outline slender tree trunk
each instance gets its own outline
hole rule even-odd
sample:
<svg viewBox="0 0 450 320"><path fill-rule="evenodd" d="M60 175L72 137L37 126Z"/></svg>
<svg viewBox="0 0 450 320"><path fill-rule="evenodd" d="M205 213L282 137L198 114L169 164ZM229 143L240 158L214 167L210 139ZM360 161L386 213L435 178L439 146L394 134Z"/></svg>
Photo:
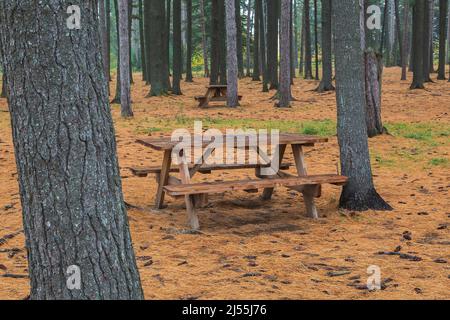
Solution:
<svg viewBox="0 0 450 320"><path fill-rule="evenodd" d="M383 20L382 29L380 41L380 46L379 53L383 56L384 56L386 36L387 23L388 19L388 0L386 0L384 1Z"/></svg>
<svg viewBox="0 0 450 320"><path fill-rule="evenodd" d="M291 44L290 37L290 27L291 5L290 0L281 0L280 33L281 31L280 37L281 35L280 42L281 46L280 55L280 84L278 93L279 97L278 107L283 108L290 107L291 93L291 87L290 64L291 52L290 48Z"/></svg>
<svg viewBox="0 0 450 320"><path fill-rule="evenodd" d="M253 53L253 73L252 80L255 81L260 81L260 54L259 50L260 44L260 28L259 24L261 23L259 19L259 15L260 15L259 11L261 10L261 2L257 0L255 2L254 26L254 30Z"/></svg>
<svg viewBox="0 0 450 320"><path fill-rule="evenodd" d="M378 194L374 187L372 176L367 135L367 129L365 123L365 98L364 55L361 45L361 33L360 6L358 0L342 0L333 2L334 23L335 37L334 41L336 56L336 96L338 111L338 123L337 127L340 150L342 174L349 178L348 183L344 186L340 201L340 207L347 209L360 211L369 209L380 210L387 210L392 209Z"/></svg>
<svg viewBox="0 0 450 320"><path fill-rule="evenodd" d="M422 49L423 53L424 82L432 82L430 77L431 67L430 59L431 55L431 44L432 38L431 40L432 30L432 20L431 9L433 0L425 0L424 21L424 45Z"/></svg>
<svg viewBox="0 0 450 320"><path fill-rule="evenodd" d="M279 13L278 15L279 5L279 0L272 0L267 2L267 9L268 29L267 31L268 35L268 44L267 42L268 52L267 63L269 72L270 80L270 89L277 89L279 84L278 79L278 21Z"/></svg>
<svg viewBox="0 0 450 320"><path fill-rule="evenodd" d="M96 1L77 1L83 14L81 29L68 30L65 11L75 1L49 0L44 2L0 1L0 31L1 55L8 79L9 103L26 242L31 290L30 298L35 300L48 299L142 299L143 295L133 249L126 210L124 205L113 124L108 101L107 81L102 62ZM77 274L81 279L79 289L72 290L68 284L76 286Z"/></svg>
<svg viewBox="0 0 450 320"><path fill-rule="evenodd" d="M130 60L129 53L130 55L129 45L130 47L129 34L129 8L128 4L124 1L119 1L119 45L120 54L121 58L119 67L121 76L120 80L121 96L121 113L122 117L133 117L133 112L131 107L130 86L130 66L129 64Z"/></svg>
<svg viewBox="0 0 450 320"><path fill-rule="evenodd" d="M152 46L151 41L151 35L152 31L150 25L151 27L152 12L151 8L151 4L152 0L144 0L144 40L145 48L146 70L146 77L145 79L147 84L151 84L151 77L152 73L151 68L152 62L151 55L151 51Z"/></svg>
<svg viewBox="0 0 450 320"><path fill-rule="evenodd" d="M448 7L448 0L439 0L439 14L440 12L439 19L439 60L438 75L437 80L445 80L445 64L446 48L447 28L446 24Z"/></svg>
<svg viewBox="0 0 450 320"><path fill-rule="evenodd" d="M140 39L141 59L141 68L143 75L143 79L145 82L146 78L146 60L145 49L144 30L144 26L143 5L143 0L139 0L138 4L139 8L139 35Z"/></svg>
<svg viewBox="0 0 450 320"><path fill-rule="evenodd" d="M219 72L220 80L220 84L227 84L227 57L226 32L226 25L225 0L219 0L219 34L222 35L219 39L219 46L220 44L219 51L219 66L220 74Z"/></svg>
<svg viewBox="0 0 450 320"><path fill-rule="evenodd" d="M205 13L204 0L199 0L200 10L201 27L202 33L202 48L204 64L204 77L209 77L210 75L209 69L208 54L208 46L206 32L206 20Z"/></svg>
<svg viewBox="0 0 450 320"><path fill-rule="evenodd" d="M172 91L172 89L170 77L170 51L171 17L171 11L172 5L171 0L166 0L165 24L164 46L165 50L164 51L164 77L166 80L166 84L165 88L167 92Z"/></svg>
<svg viewBox="0 0 450 320"><path fill-rule="evenodd" d="M120 67L121 59L120 52L119 25L119 15L118 0L114 0L115 19L116 27L116 41L118 50L117 51L117 61L116 74L117 72L116 78L116 82L115 95L111 103L116 104L121 103L121 85L120 87L121 81Z"/></svg>
<svg viewBox="0 0 450 320"><path fill-rule="evenodd" d="M131 42L132 36L132 19L133 5L132 7L133 0L127 0L128 2L128 31L129 35L128 33L129 46L128 44L129 51L128 58L129 56L129 61L128 65L129 69L129 74L130 84L134 83L133 78L133 73L132 54L132 40Z"/></svg>
<svg viewBox="0 0 450 320"><path fill-rule="evenodd" d="M317 0L314 0L314 22L315 48L315 79L318 80L319 80L319 55L318 36L318 11Z"/></svg>
<svg viewBox="0 0 450 320"><path fill-rule="evenodd" d="M252 5L252 0L248 0L247 5L247 13L246 34L246 67L247 65L246 72L246 76L249 77L251 76L251 35L252 15L251 16L252 9L251 11ZM256 23L256 16L254 19ZM255 3L255 7L256 9L256 5Z"/></svg>
<svg viewBox="0 0 450 320"><path fill-rule="evenodd" d="M211 7L212 32L211 33L211 65L210 84L218 84L220 70L219 66L220 60L220 54L219 31L219 0L212 0Z"/></svg>
<svg viewBox="0 0 450 320"><path fill-rule="evenodd" d="M267 64L267 47L266 45L267 41L266 34L267 36L266 29L266 19L267 5L266 1L262 0L254 0L260 2L261 9L259 13L259 17L260 25L259 23L260 31L260 49L262 60L261 62L262 68L263 79L262 92L269 92L269 72Z"/></svg>
<svg viewBox="0 0 450 320"><path fill-rule="evenodd" d="M313 78L312 73L312 59L311 40L310 19L310 0L304 0L304 6L305 26L305 30L304 28L305 36L305 71L304 78L307 79L311 79Z"/></svg>
<svg viewBox="0 0 450 320"><path fill-rule="evenodd" d="M181 41L182 43L181 36L181 0L173 0L173 86L172 90L173 94L178 95L182 95L180 84L182 69L182 54Z"/></svg>
<svg viewBox="0 0 450 320"><path fill-rule="evenodd" d="M395 13L396 27L396 31L398 42L397 40L398 46L400 59L400 63L399 66L400 66L404 65L402 61L405 57L403 52L404 50L402 43L403 38L402 35L401 24L400 13L399 4L399 0L395 0L394 3ZM406 28L405 31L406 33Z"/></svg>
<svg viewBox="0 0 450 320"><path fill-rule="evenodd" d="M243 48L242 31L243 33L242 26L242 21L240 7L240 0L235 0L235 15L236 19L237 41L237 50L238 68L238 72L239 78L243 78L244 76L244 71L243 52Z"/></svg>
<svg viewBox="0 0 450 320"><path fill-rule="evenodd" d="M408 58L407 54L408 50L408 41L409 37L408 33L409 27L409 1L405 1L404 5L403 22L403 37L401 46L402 48L402 59L401 57L402 71L401 80L406 80L407 78L407 62Z"/></svg>
<svg viewBox="0 0 450 320"><path fill-rule="evenodd" d="M226 23L226 27L227 47L228 47L227 54L227 68L228 66L227 75L227 107L235 107L239 106L238 93L238 66L237 51L236 46L237 44L236 33L235 0L225 0Z"/></svg>
<svg viewBox="0 0 450 320"><path fill-rule="evenodd" d="M305 46L305 18L304 9L302 15L301 21L302 19L301 26L301 38L300 49L299 72L300 74L304 74L304 70L305 68L304 64Z"/></svg>
<svg viewBox="0 0 450 320"><path fill-rule="evenodd" d="M332 40L331 3L332 0L322 0L322 79L317 89L318 92L331 91L335 89L332 83Z"/></svg>
<svg viewBox="0 0 450 320"><path fill-rule="evenodd" d="M413 12L413 75L413 80L411 85L411 89L424 89L424 48L425 18L425 2L428 0L416 0L414 5Z"/></svg>
<svg viewBox="0 0 450 320"><path fill-rule="evenodd" d="M188 82L193 82L192 67L192 0L186 0L187 22L187 32L186 36L187 36L186 58L186 77L185 81Z"/></svg>

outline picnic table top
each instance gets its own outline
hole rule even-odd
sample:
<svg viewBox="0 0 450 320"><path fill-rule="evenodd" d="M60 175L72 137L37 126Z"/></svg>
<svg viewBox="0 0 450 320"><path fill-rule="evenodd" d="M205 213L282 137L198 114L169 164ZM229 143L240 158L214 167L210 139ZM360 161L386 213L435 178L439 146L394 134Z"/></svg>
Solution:
<svg viewBox="0 0 450 320"><path fill-rule="evenodd" d="M328 142L328 138L321 137L317 136L305 135L289 133L281 133L279 136L279 145L313 145L316 143L321 143ZM145 146L151 148L155 150L172 150L179 142L171 140L171 137L165 136L164 137L152 138L147 138L137 139L136 142ZM202 146L205 147L209 145L212 141L202 141ZM224 144L228 136L230 139L230 135L224 135L223 138ZM270 134L267 137L268 142L266 143L270 144ZM192 145L194 145L194 137L196 136L191 136L192 140ZM234 135L233 138L238 138L240 135ZM248 137L243 135L241 136Z"/></svg>

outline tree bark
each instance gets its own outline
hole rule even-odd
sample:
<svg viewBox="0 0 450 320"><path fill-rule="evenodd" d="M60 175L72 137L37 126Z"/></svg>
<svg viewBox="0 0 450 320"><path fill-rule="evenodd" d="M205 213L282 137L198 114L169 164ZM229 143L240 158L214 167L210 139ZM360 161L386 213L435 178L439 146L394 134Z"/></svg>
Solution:
<svg viewBox="0 0 450 320"><path fill-rule="evenodd" d="M312 72L312 58L311 41L310 18L310 0L304 0L304 11L305 23L304 30L305 34L304 38L305 44L304 43L305 49L305 69L304 78L307 79L313 79Z"/></svg>
<svg viewBox="0 0 450 320"><path fill-rule="evenodd" d="M332 83L332 42L331 9L331 0L322 0L322 79L316 91L320 92L329 91L335 90L335 89Z"/></svg>
<svg viewBox="0 0 450 320"><path fill-rule="evenodd" d="M432 32L432 2L435 0L425 0L424 19L424 45L422 49L423 53L423 57L424 79L425 82L432 82L430 76L431 68L430 58L431 60L431 46L432 38L431 40Z"/></svg>
<svg viewBox="0 0 450 320"><path fill-rule="evenodd" d="M448 4L448 0L439 0L439 56L439 60L438 75L437 80L446 80L445 73L446 47L447 29L446 22L447 18Z"/></svg>
<svg viewBox="0 0 450 320"><path fill-rule="evenodd" d="M139 8L139 35L141 54L141 68L143 75L143 79L145 82L146 78L146 63L145 48L144 29L144 25L143 4L143 0L139 0L138 4Z"/></svg>
<svg viewBox="0 0 450 320"><path fill-rule="evenodd" d="M107 40L106 38L107 44L107 60L106 65L108 78L108 81L111 81L111 70L110 65L111 47L110 43L111 29L111 1L109 0L105 0L106 12L106 26ZM109 90L109 84L108 86L108 92Z"/></svg>
<svg viewBox="0 0 450 320"><path fill-rule="evenodd" d="M121 59L120 55L120 51L119 24L119 13L118 0L114 0L115 19L116 31L116 41L118 50L117 51L117 56L116 77L116 82L115 95L111 103L116 104L121 103L121 88L120 84L121 84L120 63Z"/></svg>
<svg viewBox="0 0 450 320"><path fill-rule="evenodd" d="M226 31L227 45L228 48L227 53L227 107L235 107L239 106L238 93L238 65L236 47L237 43L236 36L236 29L235 6L235 0L225 0L226 24L227 33Z"/></svg>
<svg viewBox="0 0 450 320"><path fill-rule="evenodd" d="M192 67L192 0L186 0L187 22L187 30L186 35L187 39L186 52L186 77L185 81L188 82L193 82Z"/></svg>
<svg viewBox="0 0 450 320"><path fill-rule="evenodd" d="M265 0L254 0L260 2L261 9L259 13L259 17L260 23L259 25L260 29L260 49L262 61L261 62L263 78L262 88L262 92L269 92L269 72L267 64L267 49L266 42L267 44L266 37L266 18L267 6Z"/></svg>
<svg viewBox="0 0 450 320"><path fill-rule="evenodd" d="M204 77L209 77L210 75L209 69L208 54L208 46L206 32L206 22L205 11L204 0L199 0L200 10L201 27L202 33L202 48L204 64Z"/></svg>
<svg viewBox="0 0 450 320"><path fill-rule="evenodd" d="M314 33L315 39L314 37L315 47L315 79L318 80L319 80L319 55L318 36L318 11L317 0L314 0Z"/></svg>
<svg viewBox="0 0 450 320"><path fill-rule="evenodd" d="M173 94L178 95L182 95L180 83L182 71L182 64L181 31L181 0L173 0L173 86L172 90Z"/></svg>
<svg viewBox="0 0 450 320"><path fill-rule="evenodd" d="M291 70L290 65L291 52L290 48L291 44L290 37L290 25L291 7L290 0L281 0L281 12L280 21L281 35L280 42L281 46L280 55L280 83L278 95L279 95L279 101L277 106L281 108L285 108L290 107L291 93L291 78L290 74Z"/></svg>
<svg viewBox="0 0 450 320"><path fill-rule="evenodd" d="M255 3L254 26L254 30L253 53L253 73L252 80L255 81L260 81L260 67L261 63L260 62L260 54L259 50L260 44L260 28L259 24L261 23L259 18L260 14L261 6L261 1L256 0ZM249 42L250 37L246 40Z"/></svg>
<svg viewBox="0 0 450 320"><path fill-rule="evenodd" d="M120 80L121 96L121 116L126 118L129 117L133 117L133 112L131 107L130 86L130 56L129 25L129 7L127 3L123 1L119 1L119 45L120 54L121 58L119 67L121 76Z"/></svg>
<svg viewBox="0 0 450 320"><path fill-rule="evenodd" d="M401 80L406 80L407 78L408 53L408 42L409 36L408 32L409 28L409 1L405 1L404 5L403 22L403 32L402 36L403 36L401 47L402 47L402 57L401 61L402 67L402 71Z"/></svg>
<svg viewBox="0 0 450 320"><path fill-rule="evenodd" d="M402 43L403 45L403 39L401 27L400 11L399 4L399 0L394 0L395 13L396 29L397 41L396 43L398 44L399 54L400 60L398 65L401 66L403 65L402 61L405 57L404 52L403 54L404 49ZM404 5L407 6L407 4ZM406 28L405 31L406 33Z"/></svg>
<svg viewBox="0 0 450 320"><path fill-rule="evenodd" d="M424 89L424 48L425 18L425 2L428 0L416 0L414 4L413 11L413 61L413 80L411 85L411 89Z"/></svg>
<svg viewBox="0 0 450 320"><path fill-rule="evenodd" d="M251 76L251 29L252 22L251 7L252 1L248 0L247 7L247 15L246 36L246 63L247 65L246 76L249 77ZM256 11L255 13L255 17L254 19L256 24ZM256 2L255 4L255 9L256 7Z"/></svg>
<svg viewBox="0 0 450 320"><path fill-rule="evenodd" d="M107 21L106 11L105 0L99 0L98 4L99 8L99 14L100 20L99 18L100 28L101 37L102 49L102 53L104 69L105 75L108 80L109 77L109 72L108 68L109 62L108 37L108 35L106 27L106 19Z"/></svg>
<svg viewBox="0 0 450 320"><path fill-rule="evenodd" d="M269 72L270 82L270 89L277 89L279 84L278 75L278 36L279 0L272 0L267 2L267 21L268 19L267 28L268 39L267 48L268 52L267 57L267 67Z"/></svg>
<svg viewBox="0 0 450 320"><path fill-rule="evenodd" d="M239 78L243 78L244 76L244 69L243 54L243 50L242 29L242 21L240 7L240 0L235 0L235 14L236 20L237 48L238 70L238 74Z"/></svg>
<svg viewBox="0 0 450 320"><path fill-rule="evenodd" d="M150 38L151 34L151 31L150 22L152 18L151 15L151 4L152 0L143 0L144 2L144 38L145 48L146 70L146 74L145 81L146 79L146 84L151 84L151 73L152 75L151 68L151 49L152 47Z"/></svg>
<svg viewBox="0 0 450 320"><path fill-rule="evenodd" d="M365 83L366 105L366 121L368 137L370 138L386 133L382 123L381 112L381 88L382 84L383 62L382 56L372 51L365 52Z"/></svg>
<svg viewBox="0 0 450 320"><path fill-rule="evenodd" d="M113 124L108 101L107 83L102 62L96 1L73 1L49 0L44 2L0 1L0 21L1 55L7 73L13 137L22 207L31 287L30 299L142 299L143 295L133 249L126 210L124 205ZM74 3L79 5L83 14L81 29L67 29L67 8ZM68 270L73 270L82 277L79 289L70 290Z"/></svg>
<svg viewBox="0 0 450 320"><path fill-rule="evenodd" d="M337 127L340 150L342 174L349 178L348 183L344 186L340 201L340 207L347 209L360 211L372 209L377 210L387 210L392 209L377 193L373 184L365 119L364 56L361 46L360 7L358 0L340 0L333 3L335 37L334 41L336 56L336 96L338 111L338 123Z"/></svg>
<svg viewBox="0 0 450 320"><path fill-rule="evenodd" d="M220 54L219 31L219 0L211 0L211 22L212 26L211 35L211 65L210 84L218 84L220 70L219 66L220 60Z"/></svg>
<svg viewBox="0 0 450 320"><path fill-rule="evenodd" d="M0 94L0 98L6 98L7 96L7 92L6 94L7 89L6 80L5 70L3 70L2 79L2 89Z"/></svg>

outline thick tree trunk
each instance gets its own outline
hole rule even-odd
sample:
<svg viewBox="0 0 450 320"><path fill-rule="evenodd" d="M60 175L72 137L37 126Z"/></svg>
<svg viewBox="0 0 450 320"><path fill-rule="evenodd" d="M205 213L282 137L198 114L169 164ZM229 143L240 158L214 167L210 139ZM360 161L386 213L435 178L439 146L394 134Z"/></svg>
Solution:
<svg viewBox="0 0 450 320"><path fill-rule="evenodd" d="M107 16L106 15L106 11L105 0L99 0L98 4L99 8L99 17L100 29L102 48L102 53L104 69L105 75L108 80L109 77L109 67L108 69L109 61L108 39L108 35L106 25Z"/></svg>
<svg viewBox="0 0 450 320"><path fill-rule="evenodd" d="M165 1L157 1L151 0L149 4L149 26L150 32L148 44L150 48L148 63L150 64L150 70L151 88L149 96L157 96L166 95L168 92L168 69L165 53L166 51L166 40Z"/></svg>
<svg viewBox="0 0 450 320"><path fill-rule="evenodd" d="M135 259L122 192L113 123L108 102L107 81L102 64L96 1L71 1L49 0L45 2L5 1L0 2L0 22L1 52L8 79L12 129L22 206L31 288L31 299L142 299L143 295ZM79 5L83 14L81 29L67 29L67 8L74 3ZM77 274L81 277L80 289L73 289L72 285L76 285Z"/></svg>
<svg viewBox="0 0 450 320"><path fill-rule="evenodd" d="M335 89L332 83L332 45L331 8L331 0L322 0L322 79L317 89L318 92L331 91Z"/></svg>
<svg viewBox="0 0 450 320"><path fill-rule="evenodd" d="M401 46L402 48L402 59L401 57L402 71L401 80L405 80L407 79L407 75L408 53L408 42L409 36L408 32L409 28L409 1L405 1L404 5L403 22L403 32L402 37L403 37Z"/></svg>
<svg viewBox="0 0 450 320"><path fill-rule="evenodd" d="M192 67L192 0L186 0L187 22L187 31L186 35L187 39L186 54L186 77L185 81L188 82L193 82Z"/></svg>
<svg viewBox="0 0 450 320"><path fill-rule="evenodd" d="M111 1L109 0L105 0L106 12L106 26L107 40L106 38L107 44L107 60L106 65L108 78L108 81L111 81L111 70L110 65L111 47L110 43L111 29ZM108 92L109 90L109 84L108 86Z"/></svg>
<svg viewBox="0 0 450 320"><path fill-rule="evenodd" d="M6 80L5 70L3 70L2 79L2 87L0 95L0 98L6 98L7 96L7 92L6 94L7 89Z"/></svg>
<svg viewBox="0 0 450 320"><path fill-rule="evenodd" d="M268 50L267 65L269 71L270 83L270 89L277 89L279 84L278 77L278 36L279 0L273 0L267 2L267 9L268 29L267 27L268 41L267 46Z"/></svg>
<svg viewBox="0 0 450 320"><path fill-rule="evenodd" d="M132 117L133 114L131 106L130 87L130 56L129 25L129 7L127 3L123 1L119 1L119 45L120 54L121 58L119 67L121 76L120 80L121 96L121 113L122 117Z"/></svg>
<svg viewBox="0 0 450 320"><path fill-rule="evenodd" d="M311 44L310 11L310 0L304 0L304 11L305 23L304 30L305 34L304 38L305 44L305 69L304 78L307 79L311 79L313 78L312 73L312 53Z"/></svg>
<svg viewBox="0 0 450 320"><path fill-rule="evenodd" d="M242 21L240 7L240 0L235 0L235 9L237 40L237 48L238 70L238 74L239 78L243 78L244 76L244 69L243 54L243 50L242 29Z"/></svg>
<svg viewBox="0 0 450 320"><path fill-rule="evenodd" d="M366 210L370 209L381 210L392 209L377 193L373 184L365 119L364 54L361 47L360 6L358 0L341 0L333 2L334 24L335 36L334 40L336 55L336 86L337 92L336 97L338 109L338 138L340 149L342 174L349 177L348 183L344 186L340 201L340 207L351 210Z"/></svg>
<svg viewBox="0 0 450 320"><path fill-rule="evenodd" d="M290 63L291 53L290 48L291 44L290 39L290 25L291 7L290 0L281 0L281 6L280 29L281 27L280 42L281 46L280 51L280 84L278 93L279 97L279 101L277 106L283 108L290 107L291 93L291 88Z"/></svg>
<svg viewBox="0 0 450 320"><path fill-rule="evenodd" d="M439 0L439 13L440 11L439 18L439 60L438 75L437 80L446 80L445 73L446 47L447 29L446 22L447 18L448 4L448 0Z"/></svg>
<svg viewBox="0 0 450 320"><path fill-rule="evenodd" d="M260 54L259 50L260 44L260 28L259 24L261 23L259 18L260 14L261 6L261 1L256 0L255 3L254 26L254 30L253 53L253 73L252 80L255 81L260 81L260 64L261 66L260 59ZM249 42L249 37L247 41Z"/></svg>
<svg viewBox="0 0 450 320"><path fill-rule="evenodd" d="M172 90L173 94L178 95L182 95L180 83L182 71L182 66L181 29L181 0L173 0L173 85Z"/></svg>
<svg viewBox="0 0 450 320"><path fill-rule="evenodd" d="M424 89L424 48L425 18L425 2L429 0L416 0L414 5L413 12L413 76L413 80L411 85L411 89Z"/></svg>
<svg viewBox="0 0 450 320"><path fill-rule="evenodd" d="M227 55L227 107L235 107L239 106L238 93L238 65L236 47L237 43L236 36L236 29L235 6L235 0L225 0L226 24L226 28L227 48L228 46Z"/></svg>
<svg viewBox="0 0 450 320"><path fill-rule="evenodd" d="M199 0L200 10L201 27L202 33L202 48L204 64L204 76L209 78L210 74L209 70L208 53L208 46L206 32L206 22L205 11L204 0Z"/></svg>

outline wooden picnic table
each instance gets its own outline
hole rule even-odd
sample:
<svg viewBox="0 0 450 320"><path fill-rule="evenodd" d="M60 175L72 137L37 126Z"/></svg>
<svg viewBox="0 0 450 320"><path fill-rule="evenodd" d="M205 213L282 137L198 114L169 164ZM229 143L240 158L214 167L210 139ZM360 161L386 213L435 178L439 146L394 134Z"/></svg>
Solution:
<svg viewBox="0 0 450 320"><path fill-rule="evenodd" d="M321 185L327 183L337 185L346 184L347 178L336 174L316 175L308 175L304 154L304 147L329 141L325 138L313 136L286 133L280 134L277 144L271 147L279 154L279 170L270 175L261 175L262 170L270 166L271 159L259 144L250 146L265 162L260 164L227 164L209 165L205 162L213 152L209 146L210 142L203 140L202 147L203 155L198 163L193 164L187 163L184 152L180 153L177 167L172 167L172 153L178 142L173 142L170 137L137 139L137 142L152 149L164 152L163 159L161 167L130 168L137 176L144 176L149 173L155 173L158 186L155 201L156 208L160 209L164 208L164 198L166 193L175 197L184 195L188 217L191 228L198 229L199 225L196 208L204 206L207 201L208 194L242 190L249 192L253 192L263 188L262 199L267 200L271 199L275 187L282 186L302 193L308 215L313 218L318 218L318 213L313 199L321 196ZM218 181L198 183L191 183L192 177L197 173L210 173L215 170L251 169L255 169L256 179L232 181ZM282 171L289 169L290 165L283 162L287 145L291 145L297 174L293 175ZM171 176L170 172L178 172L180 177ZM267 143L271 145L270 135ZM223 141L226 141L227 136L223 136Z"/></svg>
<svg viewBox="0 0 450 320"><path fill-rule="evenodd" d="M210 102L222 102L226 101L227 97L227 85L222 85L220 84L216 85L210 85L206 86L207 90L204 96L196 96L195 98L199 103L199 107L203 108L208 107L210 106ZM243 99L241 95L238 96L239 100Z"/></svg>

